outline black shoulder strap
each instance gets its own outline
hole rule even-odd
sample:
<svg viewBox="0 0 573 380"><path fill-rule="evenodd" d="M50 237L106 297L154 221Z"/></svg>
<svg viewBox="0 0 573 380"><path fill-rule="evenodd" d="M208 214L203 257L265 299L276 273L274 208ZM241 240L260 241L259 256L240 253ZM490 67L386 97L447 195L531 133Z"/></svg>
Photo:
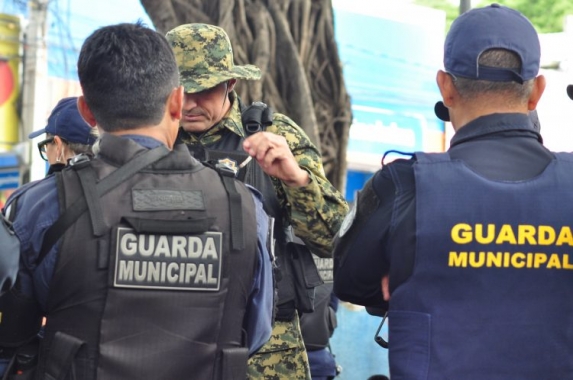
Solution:
<svg viewBox="0 0 573 380"><path fill-rule="evenodd" d="M242 123L247 136L251 135L258 132L263 131L269 126L272 125L273 119L273 113L272 109L262 102L253 102L250 106L246 107L240 104L242 119Z"/></svg>
<svg viewBox="0 0 573 380"><path fill-rule="evenodd" d="M170 151L164 146L160 146L135 156L124 165L120 167L97 183L91 195L99 198L131 177L139 171L169 154ZM39 264L44 258L53 246L65 232L88 208L88 203L86 200L86 196L81 197L72 204L45 233L44 238L37 262ZM85 167L78 167L78 171L84 171ZM92 167L87 164L86 167Z"/></svg>
<svg viewBox="0 0 573 380"><path fill-rule="evenodd" d="M103 236L107 228L104 221L103 214L100 204L97 187L97 174L91 165L85 165L85 166L76 171L80 181L90 217L94 235L98 237Z"/></svg>
<svg viewBox="0 0 573 380"><path fill-rule="evenodd" d="M235 173L230 169L222 165L217 165L211 162L203 162L204 165L216 171L220 176L229 199L229 206L231 229L231 236L232 250L240 250L244 249L244 234L243 227L242 204L242 198L236 188L235 179Z"/></svg>

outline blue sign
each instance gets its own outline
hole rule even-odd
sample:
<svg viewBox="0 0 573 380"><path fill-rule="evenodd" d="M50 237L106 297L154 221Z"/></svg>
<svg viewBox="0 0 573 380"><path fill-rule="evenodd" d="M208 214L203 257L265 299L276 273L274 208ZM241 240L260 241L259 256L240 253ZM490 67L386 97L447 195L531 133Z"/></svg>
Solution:
<svg viewBox="0 0 573 380"><path fill-rule="evenodd" d="M374 172L380 168L383 155L387 150L397 150L409 153L416 151L443 151L445 124L434 115L433 106L441 97L435 79L441 60L443 36L429 32L428 25L417 24L404 15L401 20L382 17L352 9L334 7L336 36L346 84L351 100L353 118L347 150L348 173L346 193L346 199L352 202L355 193Z"/></svg>

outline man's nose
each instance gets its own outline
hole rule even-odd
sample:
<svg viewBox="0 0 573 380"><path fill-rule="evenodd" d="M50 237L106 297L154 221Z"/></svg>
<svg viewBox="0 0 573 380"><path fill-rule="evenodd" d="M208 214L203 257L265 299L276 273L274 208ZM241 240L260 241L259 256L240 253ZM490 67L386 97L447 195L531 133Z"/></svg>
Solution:
<svg viewBox="0 0 573 380"><path fill-rule="evenodd" d="M196 97L192 94L185 93L184 98L183 110L189 110L196 107L197 106Z"/></svg>

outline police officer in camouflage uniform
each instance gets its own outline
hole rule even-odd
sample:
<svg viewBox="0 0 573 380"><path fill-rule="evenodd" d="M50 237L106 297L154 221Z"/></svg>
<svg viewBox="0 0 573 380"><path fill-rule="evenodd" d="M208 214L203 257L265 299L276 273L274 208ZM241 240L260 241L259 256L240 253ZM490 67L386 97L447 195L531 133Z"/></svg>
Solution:
<svg viewBox="0 0 573 380"><path fill-rule="evenodd" d="M243 167L251 172L264 172L268 186L252 180L247 171L245 182L254 184L265 195L265 210L275 218L275 252L280 273L277 277L278 299L274 326L271 339L249 360L249 377L255 379L310 379L309 365L300 330L299 316L292 298L292 285L283 269L289 256L284 252L289 228L316 254L322 257L331 257L331 241L348 209L347 204L342 196L325 177L319 152L301 128L288 117L279 113L274 113L271 124L265 130L252 134L247 134L242 121L242 104L234 89L238 79L257 80L261 77L260 70L252 65L236 66L233 62L232 49L229 38L223 29L216 26L204 24L186 24L169 31L166 36L174 50L185 95L179 140L188 145L191 152L197 157L206 160L215 160L237 170Z"/></svg>

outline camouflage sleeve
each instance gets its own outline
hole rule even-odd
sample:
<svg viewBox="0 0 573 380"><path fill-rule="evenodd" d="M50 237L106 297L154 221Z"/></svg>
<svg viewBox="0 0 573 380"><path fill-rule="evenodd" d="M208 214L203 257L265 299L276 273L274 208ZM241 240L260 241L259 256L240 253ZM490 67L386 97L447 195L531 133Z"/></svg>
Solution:
<svg viewBox="0 0 573 380"><path fill-rule="evenodd" d="M332 257L332 240L339 228L342 221L348 210L348 205L341 193L333 187L326 177L323 169L321 155L304 131L289 118L284 115L275 113L273 124L265 130L285 137L294 156L301 168L309 173L310 181L308 185L296 188L287 186L278 180L273 178L281 206L285 211L296 235L304 241L314 253L322 257Z"/></svg>

